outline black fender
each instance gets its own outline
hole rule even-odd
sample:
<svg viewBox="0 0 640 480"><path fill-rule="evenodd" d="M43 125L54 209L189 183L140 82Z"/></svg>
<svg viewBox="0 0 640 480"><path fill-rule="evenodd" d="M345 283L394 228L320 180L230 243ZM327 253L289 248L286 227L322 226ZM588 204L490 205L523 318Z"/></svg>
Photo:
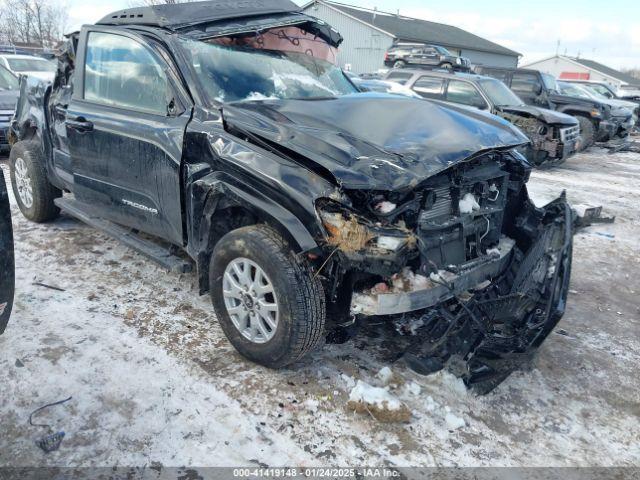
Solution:
<svg viewBox="0 0 640 480"><path fill-rule="evenodd" d="M8 323L12 308L14 294L15 274L14 248L11 217L8 193L3 174L0 169L0 334L3 333Z"/></svg>
<svg viewBox="0 0 640 480"><path fill-rule="evenodd" d="M570 105L562 105L557 107L556 111L570 115L575 116L585 116L590 119L599 121L599 118L594 118L590 113L596 108L595 106L568 104Z"/></svg>
<svg viewBox="0 0 640 480"><path fill-rule="evenodd" d="M289 242L295 255L315 250L320 248L312 233L296 215L260 191L221 172L214 172L193 183L188 194L191 203L189 215L192 220L190 227L190 241L187 249L191 257L196 259L199 275L200 293L204 294L208 289L208 264L212 250L219 238L212 227L215 216L232 208L239 208L248 213L261 223L267 223L281 233Z"/></svg>
<svg viewBox="0 0 640 480"><path fill-rule="evenodd" d="M46 126L46 111L45 107L47 98L50 90L50 86L42 81L30 77L22 76L20 82L20 92L13 121L11 127L11 133L14 143L18 141L34 139L40 141L45 148ZM45 154L48 153L45 149Z"/></svg>

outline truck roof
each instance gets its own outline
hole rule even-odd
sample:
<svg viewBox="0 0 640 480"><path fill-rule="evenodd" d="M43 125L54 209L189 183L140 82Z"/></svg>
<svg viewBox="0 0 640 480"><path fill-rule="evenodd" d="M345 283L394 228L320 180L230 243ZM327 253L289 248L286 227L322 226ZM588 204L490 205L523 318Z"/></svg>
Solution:
<svg viewBox="0 0 640 480"><path fill-rule="evenodd" d="M301 12L301 8L289 0L271 0L249 1L216 0L174 4L167 4L145 7L132 8L111 13L99 21L97 25L140 25L164 28L170 30L177 30L198 24L209 23L214 21L274 14L281 14Z"/></svg>

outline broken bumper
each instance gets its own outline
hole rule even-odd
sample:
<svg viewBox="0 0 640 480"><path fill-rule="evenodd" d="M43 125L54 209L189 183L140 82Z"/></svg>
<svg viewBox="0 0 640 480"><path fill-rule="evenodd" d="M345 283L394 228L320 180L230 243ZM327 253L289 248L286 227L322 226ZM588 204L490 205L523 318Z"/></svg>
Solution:
<svg viewBox="0 0 640 480"><path fill-rule="evenodd" d="M565 311L570 279L575 215L564 196L539 210L526 199L510 233L517 241L503 237L498 256L481 265L466 269L462 265L460 272L434 288L395 295L378 295L370 298L364 313L379 314L410 312L428 305L433 305L410 315L419 325L416 331L417 339L405 355L406 363L419 373L431 373L440 369L453 357L463 360L464 370L455 372L462 377L468 387L485 394L503 381L513 370L526 363L561 319ZM359 296L357 301L361 306L365 299Z"/></svg>
<svg viewBox="0 0 640 480"><path fill-rule="evenodd" d="M480 261L475 260L466 264L460 265L457 269L459 273L451 273L442 279L445 284L432 283L431 288L417 290L409 292L377 294L355 293L353 297L351 309L352 313L367 316L374 316L395 315L415 311L434 306L473 288L481 283L497 276L507 267L515 245L513 240L503 237L497 249L499 252L485 258Z"/></svg>

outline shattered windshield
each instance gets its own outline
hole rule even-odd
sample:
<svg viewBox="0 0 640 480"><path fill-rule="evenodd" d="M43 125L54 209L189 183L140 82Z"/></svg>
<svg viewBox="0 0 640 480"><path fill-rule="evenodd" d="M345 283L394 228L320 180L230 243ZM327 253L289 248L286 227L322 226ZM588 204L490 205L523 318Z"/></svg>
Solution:
<svg viewBox="0 0 640 480"><path fill-rule="evenodd" d="M487 79L479 82L486 94L494 105L499 107L502 106L521 106L525 103L503 83L498 80L492 79Z"/></svg>
<svg viewBox="0 0 640 480"><path fill-rule="evenodd" d="M440 46L436 46L434 47L438 52L439 53L443 55L452 56L453 56L450 51L449 51L445 48Z"/></svg>
<svg viewBox="0 0 640 480"><path fill-rule="evenodd" d="M231 46L187 40L181 41L190 54L192 63L204 89L211 101L222 102L273 99L314 99L340 96L359 92L337 66L328 61L312 56L307 53L261 49L245 46Z"/></svg>

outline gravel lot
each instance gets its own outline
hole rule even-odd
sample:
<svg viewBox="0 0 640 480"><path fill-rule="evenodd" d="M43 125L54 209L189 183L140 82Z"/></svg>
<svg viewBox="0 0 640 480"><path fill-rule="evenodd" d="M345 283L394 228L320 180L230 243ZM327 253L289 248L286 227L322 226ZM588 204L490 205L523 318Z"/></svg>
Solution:
<svg viewBox="0 0 640 480"><path fill-rule="evenodd" d="M640 301L640 154L612 154L597 148L572 158L562 167L534 173L530 193L540 205L566 190L575 207L604 205L606 214L617 216L616 224L593 226L576 235L572 283L567 315L542 348L532 369L515 373L489 396L477 397L467 392L461 382L446 372L423 378L392 362L395 343L385 325L375 325L346 345L331 345L291 369L274 373L241 359L227 342L213 316L208 297L198 297L195 275L170 275L117 242L65 216L47 226L28 223L13 205L17 263L17 281L15 313L0 343L0 466L231 466L408 465L431 466L634 466L640 465ZM376 375L386 365L394 371L391 392L413 412L409 424L381 424L369 416L348 412L345 405L355 380L381 385ZM29 413L42 405L72 396L71 402L46 410L35 419L67 433L60 450L45 455L33 442L48 430L28 425ZM65 291L33 285L37 281Z"/></svg>

